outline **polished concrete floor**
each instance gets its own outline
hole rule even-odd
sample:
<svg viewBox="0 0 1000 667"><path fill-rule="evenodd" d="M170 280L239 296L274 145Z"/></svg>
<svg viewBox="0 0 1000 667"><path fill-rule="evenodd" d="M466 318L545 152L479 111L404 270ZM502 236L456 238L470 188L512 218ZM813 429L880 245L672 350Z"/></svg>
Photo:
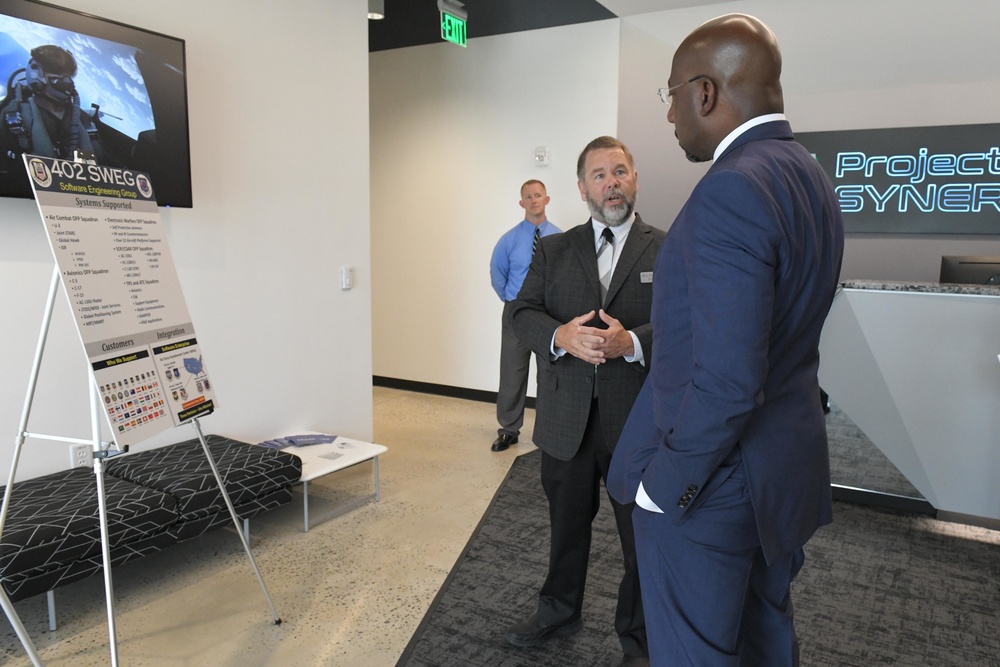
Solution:
<svg viewBox="0 0 1000 667"><path fill-rule="evenodd" d="M374 388L374 440L390 449L380 458L381 502L368 504L303 532L301 495L297 492L291 503L251 522L251 547L281 623L277 625L236 533L222 529L114 569L118 663L123 666L181 667L332 666L394 666L517 455L529 451L534 412L528 409L521 443L500 454L488 448L496 434L495 407L489 404L381 388ZM82 667L111 664L103 579L93 578L57 590L58 630L50 633L44 595L15 604L44 665ZM310 483L310 513L314 515L368 491L372 484L372 465L362 465ZM0 630L0 665L31 665L10 625L4 621Z"/></svg>

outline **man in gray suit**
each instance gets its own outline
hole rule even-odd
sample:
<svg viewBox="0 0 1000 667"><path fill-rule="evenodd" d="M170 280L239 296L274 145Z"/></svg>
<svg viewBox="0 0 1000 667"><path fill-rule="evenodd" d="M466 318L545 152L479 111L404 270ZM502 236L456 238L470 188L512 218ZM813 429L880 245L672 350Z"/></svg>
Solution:
<svg viewBox="0 0 1000 667"><path fill-rule="evenodd" d="M516 335L538 356L538 383L533 441L542 451L541 481L549 503L552 536L548 577L541 589L536 613L508 629L505 638L516 646L535 646L552 637L579 631L591 540L591 523L599 508L601 480L606 479L612 451L649 369L646 357L653 341L650 320L654 260L665 233L644 224L634 210L638 186L633 157L624 144L611 137L598 137L583 150L577 164L578 187L591 212L592 219L564 233L542 239L510 314ZM625 571L619 590L615 627L624 651L623 664L649 664L631 521L632 506L612 501L624 553Z"/></svg>

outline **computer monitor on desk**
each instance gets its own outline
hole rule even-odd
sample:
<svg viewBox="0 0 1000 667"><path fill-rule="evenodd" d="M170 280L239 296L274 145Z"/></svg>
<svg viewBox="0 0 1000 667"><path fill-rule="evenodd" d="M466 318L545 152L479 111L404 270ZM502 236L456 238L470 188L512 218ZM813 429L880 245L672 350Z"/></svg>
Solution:
<svg viewBox="0 0 1000 667"><path fill-rule="evenodd" d="M980 256L942 256L939 283L987 285L1000 285L1000 257Z"/></svg>

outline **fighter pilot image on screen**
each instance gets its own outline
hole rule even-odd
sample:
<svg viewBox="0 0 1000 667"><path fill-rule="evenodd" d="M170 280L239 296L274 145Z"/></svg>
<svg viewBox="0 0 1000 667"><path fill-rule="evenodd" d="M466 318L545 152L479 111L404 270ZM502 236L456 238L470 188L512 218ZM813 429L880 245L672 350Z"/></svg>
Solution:
<svg viewBox="0 0 1000 667"><path fill-rule="evenodd" d="M157 53L149 53L140 48L0 15L0 195L32 197L22 156L26 153L69 160L80 159L111 167L150 173L158 192L182 171L177 145L186 144L186 136L173 136L187 125L177 123L176 115L185 111L183 72Z"/></svg>
<svg viewBox="0 0 1000 667"><path fill-rule="evenodd" d="M128 143L128 137L102 122L104 114L95 102L88 111L81 109L80 98L74 80L78 70L76 59L67 49L48 43L32 49L26 66L12 71L6 81L6 94L0 106L0 174L24 173L21 154L27 153L70 160L87 159L111 166L126 166L120 152Z"/></svg>
<svg viewBox="0 0 1000 667"><path fill-rule="evenodd" d="M80 102L73 78L77 72L77 63L70 52L56 45L42 45L32 50L27 66L12 73L6 86L7 94L0 112L3 122L2 144L5 157L9 159L19 152L72 159L81 151L92 156L98 143L96 126L89 115L80 109Z"/></svg>

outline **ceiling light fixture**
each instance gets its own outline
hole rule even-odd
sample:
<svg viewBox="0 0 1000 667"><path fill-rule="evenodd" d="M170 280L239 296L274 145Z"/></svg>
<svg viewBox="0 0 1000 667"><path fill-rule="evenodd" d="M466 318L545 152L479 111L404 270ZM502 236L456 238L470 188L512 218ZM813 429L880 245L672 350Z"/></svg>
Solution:
<svg viewBox="0 0 1000 667"><path fill-rule="evenodd" d="M384 19L385 15L384 4L384 0L368 0L368 19L373 20L379 20Z"/></svg>
<svg viewBox="0 0 1000 667"><path fill-rule="evenodd" d="M437 4L439 11L448 13L464 21L468 21L468 12L464 7L464 3L459 0L437 0Z"/></svg>

